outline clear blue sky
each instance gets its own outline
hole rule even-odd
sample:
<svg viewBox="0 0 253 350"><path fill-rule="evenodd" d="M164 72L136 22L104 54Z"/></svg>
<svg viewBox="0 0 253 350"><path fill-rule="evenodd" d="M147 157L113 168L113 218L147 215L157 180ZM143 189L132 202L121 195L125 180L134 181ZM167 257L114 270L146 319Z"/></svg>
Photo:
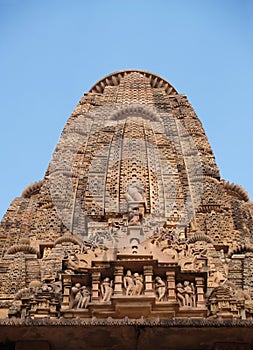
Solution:
<svg viewBox="0 0 253 350"><path fill-rule="evenodd" d="M249 0L152 0L98 1L78 0L0 0L0 98L1 120L0 218L4 214L12 200L20 195L26 186L43 178L55 146L68 117L81 97L97 80L114 71L130 68L142 69L158 74L170 82L179 92L187 95L202 122L213 149L223 178L241 185L245 188L253 199L252 169L253 132L253 114L252 110L253 92L252 84L253 80L253 2Z"/></svg>

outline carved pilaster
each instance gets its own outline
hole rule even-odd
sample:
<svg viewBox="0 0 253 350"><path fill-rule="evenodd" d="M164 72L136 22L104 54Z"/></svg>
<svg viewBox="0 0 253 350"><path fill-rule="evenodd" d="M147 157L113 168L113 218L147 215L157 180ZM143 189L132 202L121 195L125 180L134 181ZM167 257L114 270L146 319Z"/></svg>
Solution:
<svg viewBox="0 0 253 350"><path fill-rule="evenodd" d="M144 294L147 295L154 295L153 284L153 267L151 266L144 266L144 275L145 287Z"/></svg>
<svg viewBox="0 0 253 350"><path fill-rule="evenodd" d="M101 273L97 271L93 271L92 274L92 302L95 302L99 300L99 291L100 281Z"/></svg>
<svg viewBox="0 0 253 350"><path fill-rule="evenodd" d="M196 277L195 279L196 285L197 301L196 306L199 307L205 307L204 292L204 278L202 277Z"/></svg>
<svg viewBox="0 0 253 350"><path fill-rule="evenodd" d="M114 295L123 295L122 285L123 281L123 272L124 270L122 266L115 266L114 275Z"/></svg>
<svg viewBox="0 0 253 350"><path fill-rule="evenodd" d="M175 272L173 271L167 271L166 274L167 281L167 285L168 301L176 301L175 284Z"/></svg>
<svg viewBox="0 0 253 350"><path fill-rule="evenodd" d="M62 276L63 280L63 298L61 306L62 311L70 308L70 304L71 290L71 276L69 275L64 275Z"/></svg>
<svg viewBox="0 0 253 350"><path fill-rule="evenodd" d="M233 254L229 263L229 266L228 279L233 283L240 289L244 288L243 287L243 267L245 258L245 254Z"/></svg>

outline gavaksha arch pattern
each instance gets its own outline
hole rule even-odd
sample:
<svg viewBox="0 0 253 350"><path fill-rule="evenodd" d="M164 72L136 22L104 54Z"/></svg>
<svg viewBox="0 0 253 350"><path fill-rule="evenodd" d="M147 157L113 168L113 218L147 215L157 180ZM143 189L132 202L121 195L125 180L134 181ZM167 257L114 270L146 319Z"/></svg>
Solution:
<svg viewBox="0 0 253 350"><path fill-rule="evenodd" d="M2 318L8 318L9 322L19 319L23 322L45 318L55 320L80 319L88 324L91 319L124 322L126 317L136 322L140 319L179 323L188 320L205 320L206 324L215 320L251 320L253 315L253 237L252 203L244 189L221 178L212 150L200 121L186 96L178 93L170 83L155 74L137 70L127 70L110 74L95 84L81 99L66 123L43 179L28 186L18 198L14 199L2 220L0 227L0 307Z"/></svg>

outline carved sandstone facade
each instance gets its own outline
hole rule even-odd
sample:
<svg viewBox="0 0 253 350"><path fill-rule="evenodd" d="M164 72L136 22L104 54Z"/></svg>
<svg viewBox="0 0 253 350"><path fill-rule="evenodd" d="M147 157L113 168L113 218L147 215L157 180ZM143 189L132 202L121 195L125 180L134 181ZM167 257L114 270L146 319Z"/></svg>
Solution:
<svg viewBox="0 0 253 350"><path fill-rule="evenodd" d="M130 70L112 74L99 81L83 96L67 122L45 175L44 179L27 187L20 198L16 198L11 204L0 225L0 282L0 315L9 319L32 320L47 318L55 321L59 319L104 320L108 323L128 318L136 322L141 319L145 322L185 322L189 319L208 323L215 320L246 321L253 317L253 236L252 204L247 194L241 187L222 180L211 148L200 121L185 95L180 95L168 82L151 73Z"/></svg>

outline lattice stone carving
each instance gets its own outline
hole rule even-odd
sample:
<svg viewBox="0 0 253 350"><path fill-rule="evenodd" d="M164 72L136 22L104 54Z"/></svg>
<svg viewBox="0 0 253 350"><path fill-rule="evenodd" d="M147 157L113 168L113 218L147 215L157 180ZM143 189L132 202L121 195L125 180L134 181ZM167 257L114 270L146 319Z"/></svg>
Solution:
<svg viewBox="0 0 253 350"><path fill-rule="evenodd" d="M203 317L250 318L253 313L253 281L251 275L253 264L253 206L246 192L239 186L222 180L211 148L202 125L186 96L179 94L171 84L160 77L148 72L131 70L114 73L101 79L81 99L68 120L43 179L27 187L21 196L12 202L0 225L0 294L3 305L12 303L13 310L8 315L27 317L73 317L90 318L95 315L102 318L139 318L144 314L151 318L199 318ZM54 283L63 287L63 296L55 296ZM22 298L11 301L17 295L27 298L19 312Z"/></svg>

